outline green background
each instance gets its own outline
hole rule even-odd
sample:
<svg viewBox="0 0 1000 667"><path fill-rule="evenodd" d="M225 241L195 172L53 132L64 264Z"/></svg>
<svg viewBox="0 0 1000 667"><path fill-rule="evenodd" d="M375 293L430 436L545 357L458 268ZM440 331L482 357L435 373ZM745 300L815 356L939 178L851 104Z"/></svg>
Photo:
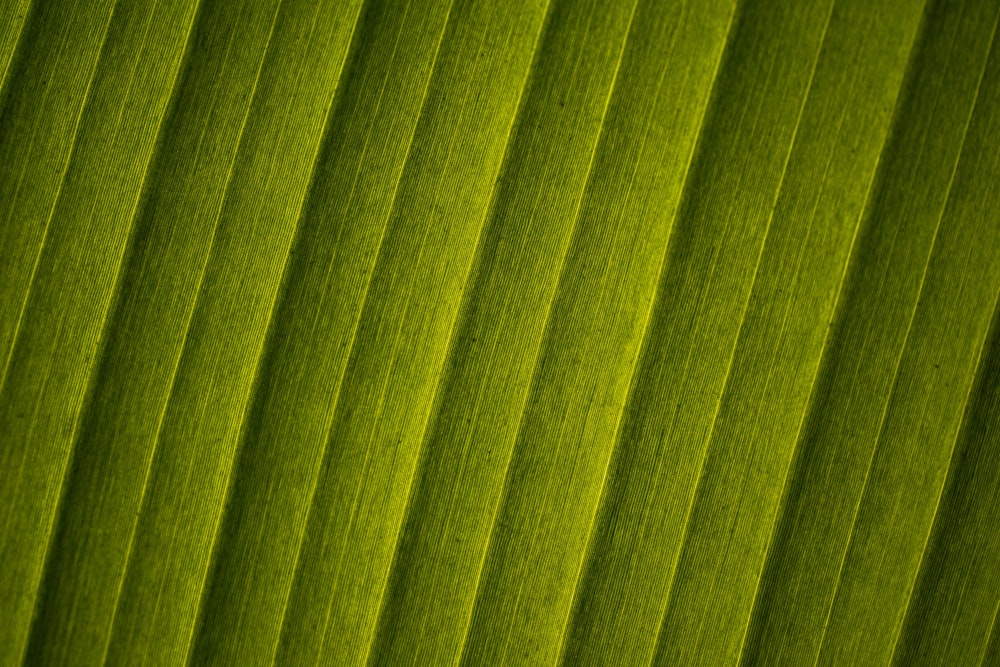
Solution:
<svg viewBox="0 0 1000 667"><path fill-rule="evenodd" d="M1000 665L1000 49L994 0L0 0L0 665L909 665Z"/></svg>

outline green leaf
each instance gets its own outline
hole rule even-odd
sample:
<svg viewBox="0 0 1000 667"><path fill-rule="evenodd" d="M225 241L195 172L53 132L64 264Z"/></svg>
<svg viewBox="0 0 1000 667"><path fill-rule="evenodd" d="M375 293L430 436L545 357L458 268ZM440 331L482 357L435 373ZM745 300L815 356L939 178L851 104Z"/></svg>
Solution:
<svg viewBox="0 0 1000 667"><path fill-rule="evenodd" d="M0 0L0 619L0 665L101 664L569 665L992 664L1000 659L1000 535L993 524L1000 495L1000 8L994 0L515 0L94 0Z"/></svg>

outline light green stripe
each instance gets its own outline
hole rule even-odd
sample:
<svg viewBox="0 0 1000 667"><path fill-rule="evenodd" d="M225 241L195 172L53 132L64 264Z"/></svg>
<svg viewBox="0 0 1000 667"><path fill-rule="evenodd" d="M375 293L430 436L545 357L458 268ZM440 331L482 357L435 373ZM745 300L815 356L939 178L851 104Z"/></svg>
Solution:
<svg viewBox="0 0 1000 667"><path fill-rule="evenodd" d="M158 157L150 171L116 305L107 322L103 355L94 372L92 395L81 421L62 501L62 513L54 534L29 648L29 659L44 663L74 659L85 663L101 661L108 644L117 597L148 477L148 470L190 315L245 119L256 76L269 37L274 7L234 14L229 27L209 49L203 40L205 23L214 20L209 6L199 13L192 37L196 41L181 77L172 112L164 126ZM152 35L160 37L163 15L153 15Z"/></svg>
<svg viewBox="0 0 1000 667"><path fill-rule="evenodd" d="M148 486L118 607L108 658L114 664L180 664L188 651L239 434L269 318L320 145L322 132L346 55L360 4L285 2L279 9L247 119L166 410L160 428ZM226 336L211 335L224 328Z"/></svg>
<svg viewBox="0 0 1000 667"><path fill-rule="evenodd" d="M593 156L619 66L632 9L629 3L603 2L581 3L556 1L551 8L490 217L432 414L383 606L370 662L377 664L450 664L459 660L494 517L502 497L505 473L537 366L538 353L593 162Z"/></svg>
<svg viewBox="0 0 1000 667"><path fill-rule="evenodd" d="M951 187L893 389L844 562L818 663L889 664L937 508L948 466L1000 288L1000 190L982 187L982 182L1000 183L998 158L1000 102L1000 50L994 37L993 55L983 77Z"/></svg>
<svg viewBox="0 0 1000 667"><path fill-rule="evenodd" d="M4 159L3 192L8 195L0 262L0 271L15 270L30 258L34 268L2 282L5 305L22 297L0 397L0 469L5 470L0 499L4 519L0 553L4 616L12 620L0 630L0 665L13 661L24 651L30 619L78 416L98 349L99 338L140 193L180 60L193 8L187 1L168 3L159 8L159 19L171 20L171 29L148 39L157 3L145 2L111 17L110 7L90 3L91 17L74 14L62 3L49 3L36 14L25 38L22 66L15 72L3 116L0 144L16 159ZM96 34L77 36L104 41L84 43L69 39L56 46L49 37L85 28ZM37 87L39 75L48 76L51 89ZM45 168L60 160L66 164L50 172ZM30 292L18 294L30 276ZM70 133L61 136L52 125L61 126ZM8 177L16 177L15 194Z"/></svg>
<svg viewBox="0 0 1000 667"><path fill-rule="evenodd" d="M453 7L377 263L336 407L286 617L278 663L361 664L368 653L426 423L472 260L489 206L545 10L544 2L518 7L488 2L462 2Z"/></svg>
<svg viewBox="0 0 1000 667"><path fill-rule="evenodd" d="M244 426L244 436L230 491L229 509L219 530L217 559L202 600L201 619L191 658L195 663L269 664L275 656L299 550L306 528L306 518L332 416L375 262L395 201L448 17L450 2L400 8L371 2L362 9L327 131L285 280L286 285L272 320L269 346L259 367L258 390Z"/></svg>
<svg viewBox="0 0 1000 667"><path fill-rule="evenodd" d="M962 281L961 272L941 266L941 242L959 230L944 222L949 192L986 61L998 8L973 0L956 11L953 2L940 2L931 7L913 62L908 87L897 110L896 128L882 158L883 171L851 260L847 282L790 477L784 509L772 545L743 658L748 662L816 662L828 627L837 635L834 599L842 576L854 568L848 549L866 484L890 484L880 473L880 436L891 438L907 418L897 411L909 399L918 411L934 385L919 376L933 353L913 358L916 351L935 347L931 319L952 317L948 312L932 313L924 303L941 289L957 289ZM952 349L952 392L961 399L967 394L971 371L970 360L982 343L992 300L985 314L963 322L953 341L938 341L942 351ZM916 440L926 452L930 487L940 484L957 423L956 402L941 402L926 443ZM860 662L888 660L902 609L897 609L878 621L889 626L877 632L868 615L851 620L851 633L868 638L873 655L856 655ZM898 575L918 565L913 553L904 549L896 554ZM850 662L854 638L832 639L830 651L848 651L843 657ZM873 594L887 596L907 584L894 584ZM921 428L919 414L910 426ZM936 500L937 490L926 497Z"/></svg>
<svg viewBox="0 0 1000 667"><path fill-rule="evenodd" d="M782 485L790 463L842 283L844 267L873 185L875 171L921 16L919 4L904 0L873 16L868 2L837 2L786 171L735 352L733 363L715 422L660 633L657 664L731 665L738 659L770 535L779 508Z"/></svg>
<svg viewBox="0 0 1000 667"><path fill-rule="evenodd" d="M647 664L654 659L656 638L683 539L690 505L758 266L762 247L771 221L830 17L831 3L749 3L738 10L702 134L700 148L686 185L685 198L669 244L652 318L614 455L568 631L563 663L602 664L621 656L630 663Z"/></svg>
<svg viewBox="0 0 1000 667"><path fill-rule="evenodd" d="M678 2L641 2L636 11L577 224L543 342L536 373L507 473L503 503L496 517L463 657L463 664L552 664L557 660L600 491L652 303L663 256L734 9L734 2L696 3Z"/></svg>
<svg viewBox="0 0 1000 667"><path fill-rule="evenodd" d="M22 43L21 39L24 27L32 8L32 0L4 0L0 5L0 97L4 94L11 65L17 51L18 45ZM23 48L29 48L26 44Z"/></svg>
<svg viewBox="0 0 1000 667"><path fill-rule="evenodd" d="M977 385L970 397L969 406L956 447L940 507L895 651L894 664L902 666L923 662L927 664L992 664L983 660L1000 603L1000 532L995 530L996 510L1000 501L1000 394L1000 306L994 312L992 333L983 352L978 372ZM994 123L1000 116L993 113Z"/></svg>

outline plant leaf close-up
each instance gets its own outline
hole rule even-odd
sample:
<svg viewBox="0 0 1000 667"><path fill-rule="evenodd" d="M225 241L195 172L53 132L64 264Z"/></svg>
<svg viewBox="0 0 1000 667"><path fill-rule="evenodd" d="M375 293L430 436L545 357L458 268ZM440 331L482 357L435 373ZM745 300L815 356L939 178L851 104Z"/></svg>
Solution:
<svg viewBox="0 0 1000 667"><path fill-rule="evenodd" d="M0 665L887 665L1000 666L1000 2L988 0L0 0Z"/></svg>

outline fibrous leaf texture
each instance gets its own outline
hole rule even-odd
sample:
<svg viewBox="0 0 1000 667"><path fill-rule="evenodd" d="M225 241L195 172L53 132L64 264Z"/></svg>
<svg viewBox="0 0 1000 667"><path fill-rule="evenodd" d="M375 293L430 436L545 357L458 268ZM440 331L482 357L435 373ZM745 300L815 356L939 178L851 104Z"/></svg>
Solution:
<svg viewBox="0 0 1000 667"><path fill-rule="evenodd" d="M0 667L27 665L1000 665L1000 2L978 0L0 0Z"/></svg>

